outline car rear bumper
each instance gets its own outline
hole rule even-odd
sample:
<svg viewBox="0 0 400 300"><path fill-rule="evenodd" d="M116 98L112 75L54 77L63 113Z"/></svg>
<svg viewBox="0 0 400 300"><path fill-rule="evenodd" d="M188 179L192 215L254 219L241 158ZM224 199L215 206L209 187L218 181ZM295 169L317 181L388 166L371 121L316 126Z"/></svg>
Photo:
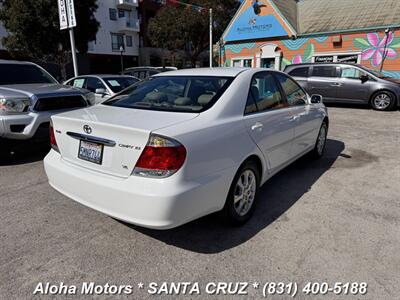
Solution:
<svg viewBox="0 0 400 300"><path fill-rule="evenodd" d="M67 162L56 152L52 150L46 157L44 161L45 170L51 186L64 195L86 206L123 221L144 227L158 229L166 229L173 228L210 213L221 210L224 205L231 179L233 170L227 170L215 175L197 182L180 182L179 176L174 176L164 179L157 179L136 177L120 178L92 171Z"/></svg>

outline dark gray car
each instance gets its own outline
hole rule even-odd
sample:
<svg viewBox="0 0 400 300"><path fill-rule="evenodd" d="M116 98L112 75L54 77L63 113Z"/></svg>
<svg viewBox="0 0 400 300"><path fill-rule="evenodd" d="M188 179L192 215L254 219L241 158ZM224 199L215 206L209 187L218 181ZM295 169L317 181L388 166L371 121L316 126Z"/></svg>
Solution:
<svg viewBox="0 0 400 300"><path fill-rule="evenodd" d="M310 63L308 64L300 64L287 66L284 71L295 78L309 94L319 94L323 96L325 102L360 103L367 104L378 110L390 110L400 103L400 80L388 77L379 72L368 69L360 65L355 64L335 63Z"/></svg>

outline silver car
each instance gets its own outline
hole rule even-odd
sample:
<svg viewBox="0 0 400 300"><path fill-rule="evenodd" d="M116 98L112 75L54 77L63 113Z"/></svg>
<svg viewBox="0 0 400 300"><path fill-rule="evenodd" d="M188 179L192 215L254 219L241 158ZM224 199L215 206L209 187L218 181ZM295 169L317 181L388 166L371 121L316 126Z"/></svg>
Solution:
<svg viewBox="0 0 400 300"><path fill-rule="evenodd" d="M28 140L34 138L48 138L48 134L50 118L54 114L74 109L88 107L93 100L91 92L76 88L59 84L51 75L38 65L30 62L23 62L7 60L0 60L0 155L9 153L11 145L17 140Z"/></svg>
<svg viewBox="0 0 400 300"><path fill-rule="evenodd" d="M94 93L95 99L96 104L100 103L108 99L121 91L126 88L141 80L135 77L127 75L108 75L105 74L101 75L85 75L72 78L66 81L65 84L79 88L83 88L90 91Z"/></svg>
<svg viewBox="0 0 400 300"><path fill-rule="evenodd" d="M370 105L373 109L382 111L387 110L391 110L400 104L400 80L388 77L379 72L368 69L358 64L340 63L311 63L307 64L299 64L287 66L285 72L294 77L309 94L319 94L323 96L324 102L358 103Z"/></svg>

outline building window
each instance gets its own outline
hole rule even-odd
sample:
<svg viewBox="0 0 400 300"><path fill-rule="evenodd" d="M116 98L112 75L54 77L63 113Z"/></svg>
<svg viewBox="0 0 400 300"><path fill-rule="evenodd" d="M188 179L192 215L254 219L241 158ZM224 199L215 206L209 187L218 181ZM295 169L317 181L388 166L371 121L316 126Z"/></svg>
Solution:
<svg viewBox="0 0 400 300"><path fill-rule="evenodd" d="M132 36L126 36L126 46L128 47L132 47L133 44L132 40Z"/></svg>
<svg viewBox="0 0 400 300"><path fill-rule="evenodd" d="M111 33L112 45L112 50L115 51L120 51L120 48L121 46L124 47L124 38L123 34L117 34Z"/></svg>
<svg viewBox="0 0 400 300"><path fill-rule="evenodd" d="M125 17L125 10L119 9L118 12L118 17L121 18Z"/></svg>
<svg viewBox="0 0 400 300"><path fill-rule="evenodd" d="M241 60L233 60L233 67L241 67Z"/></svg>
<svg viewBox="0 0 400 300"><path fill-rule="evenodd" d="M250 68L252 67L252 59L244 59L243 62L243 67Z"/></svg>
<svg viewBox="0 0 400 300"><path fill-rule="evenodd" d="M110 8L109 11L109 16L110 20L115 20L113 21L117 20L117 13L116 9Z"/></svg>
<svg viewBox="0 0 400 300"><path fill-rule="evenodd" d="M241 58L239 59L234 59L232 62L232 67L252 67L253 59L249 58Z"/></svg>

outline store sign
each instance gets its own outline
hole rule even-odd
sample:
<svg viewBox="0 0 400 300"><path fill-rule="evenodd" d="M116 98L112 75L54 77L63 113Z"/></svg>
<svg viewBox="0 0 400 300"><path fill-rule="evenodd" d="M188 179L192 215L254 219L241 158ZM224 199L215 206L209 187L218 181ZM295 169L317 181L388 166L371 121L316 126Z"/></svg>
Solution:
<svg viewBox="0 0 400 300"><path fill-rule="evenodd" d="M315 58L315 62L320 63L329 63L334 62L334 56L316 56Z"/></svg>
<svg viewBox="0 0 400 300"><path fill-rule="evenodd" d="M262 8L267 5L258 5L257 7L253 6L250 6L244 11L239 15L230 27L229 31L224 39L229 42L231 41L235 41L253 39L266 38L286 36L290 34L284 29L284 28L279 21L275 15L271 14L263 14Z"/></svg>
<svg viewBox="0 0 400 300"><path fill-rule="evenodd" d="M358 63L358 55L356 54L354 55L339 55L337 59L337 62L355 63Z"/></svg>
<svg viewBox="0 0 400 300"><path fill-rule="evenodd" d="M59 17L60 25L60 29L63 30L68 28L72 28L77 26L76 19L74 4L74 0L58 0Z"/></svg>

